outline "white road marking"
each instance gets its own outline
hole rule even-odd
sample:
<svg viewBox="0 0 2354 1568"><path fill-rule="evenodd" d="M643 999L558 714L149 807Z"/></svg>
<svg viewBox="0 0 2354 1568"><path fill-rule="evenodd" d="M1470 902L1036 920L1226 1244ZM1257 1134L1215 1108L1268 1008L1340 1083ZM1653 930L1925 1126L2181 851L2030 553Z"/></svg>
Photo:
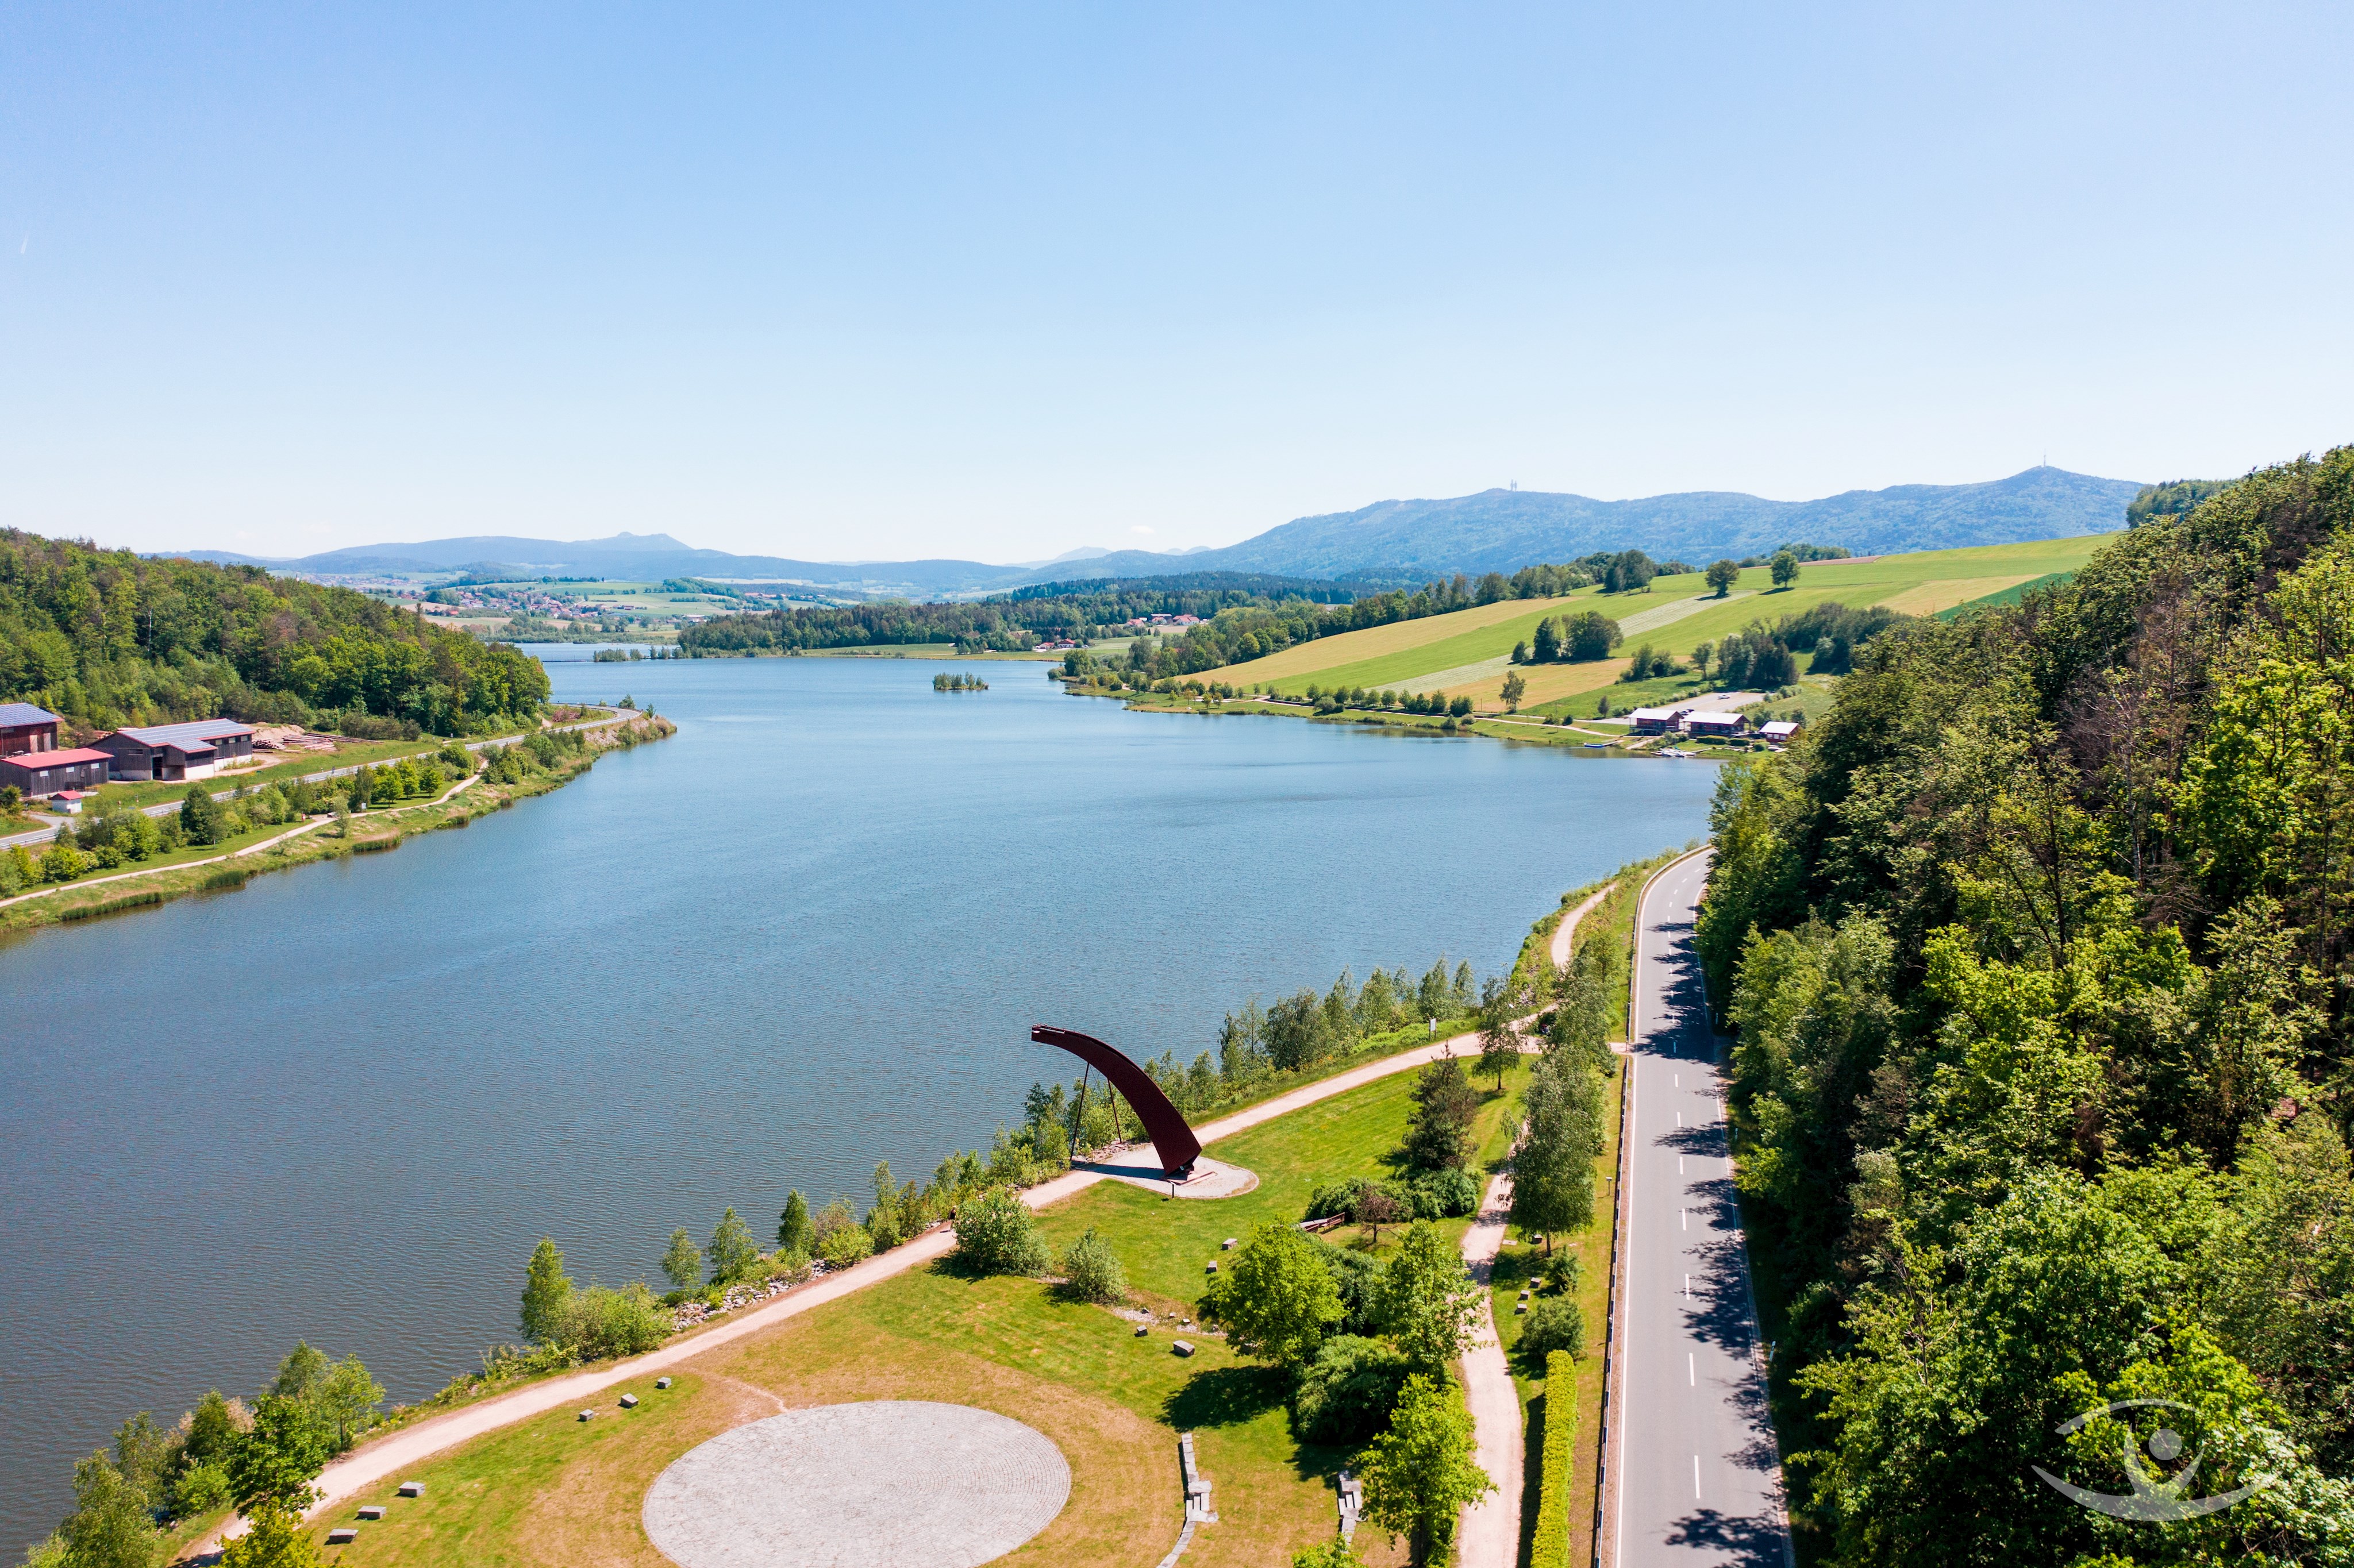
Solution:
<svg viewBox="0 0 2354 1568"><path fill-rule="evenodd" d="M1688 1209L1680 1208L1680 1224L1681 1228L1688 1231Z"/></svg>
<svg viewBox="0 0 2354 1568"><path fill-rule="evenodd" d="M1693 1352L1688 1352L1688 1385L1696 1387L1696 1361Z"/></svg>
<svg viewBox="0 0 2354 1568"><path fill-rule="evenodd" d="M1678 1157L1679 1166L1679 1175L1685 1173L1684 1157L1681 1155Z"/></svg>
<svg viewBox="0 0 2354 1568"><path fill-rule="evenodd" d="M1676 1126L1680 1130L1682 1125L1681 1120L1681 1110L1675 1112Z"/></svg>
<svg viewBox="0 0 2354 1568"><path fill-rule="evenodd" d="M1690 1287L1690 1277L1688 1274L1683 1277L1683 1295L1685 1299L1689 1300L1691 1296Z"/></svg>
<svg viewBox="0 0 2354 1568"><path fill-rule="evenodd" d="M1694 1473L1695 1500L1701 1497L1700 1456L1694 1455Z"/></svg>

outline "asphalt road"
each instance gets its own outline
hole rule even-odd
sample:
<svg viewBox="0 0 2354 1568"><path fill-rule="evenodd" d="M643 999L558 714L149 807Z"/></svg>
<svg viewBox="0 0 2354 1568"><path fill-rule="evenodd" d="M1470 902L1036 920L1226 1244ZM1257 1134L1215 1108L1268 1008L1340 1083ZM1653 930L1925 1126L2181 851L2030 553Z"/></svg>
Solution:
<svg viewBox="0 0 2354 1568"><path fill-rule="evenodd" d="M1607 1501L1616 1518L1614 1568L1784 1567L1791 1560L1780 1495L1780 1458L1770 1418L1715 1057L1718 1044L1707 1023L1698 959L1691 948L1692 917L1710 864L1705 853L1678 863L1651 885L1640 909L1631 1041L1622 1280L1617 1313L1619 1376Z"/></svg>

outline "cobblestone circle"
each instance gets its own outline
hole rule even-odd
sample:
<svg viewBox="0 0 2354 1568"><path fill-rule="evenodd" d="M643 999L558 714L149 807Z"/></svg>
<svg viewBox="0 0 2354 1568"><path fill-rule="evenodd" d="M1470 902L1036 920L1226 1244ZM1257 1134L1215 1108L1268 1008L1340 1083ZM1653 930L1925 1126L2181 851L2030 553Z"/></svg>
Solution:
<svg viewBox="0 0 2354 1568"><path fill-rule="evenodd" d="M925 1402L866 1402L795 1410L735 1429L699 1445L664 1469L649 1490L642 1511L644 1528L656 1549L684 1568L974 1568L1019 1547L1054 1521L1067 1502L1072 1477L1063 1455L1044 1435L1005 1416L972 1407Z"/></svg>

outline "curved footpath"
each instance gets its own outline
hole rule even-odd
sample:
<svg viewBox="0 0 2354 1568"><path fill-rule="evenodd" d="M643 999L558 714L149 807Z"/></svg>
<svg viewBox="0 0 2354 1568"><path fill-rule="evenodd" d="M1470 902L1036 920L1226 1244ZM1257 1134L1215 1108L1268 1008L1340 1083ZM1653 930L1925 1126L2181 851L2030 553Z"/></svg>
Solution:
<svg viewBox="0 0 2354 1568"><path fill-rule="evenodd" d="M327 1467L316 1480L322 1495L308 1517L456 1445L545 1413L574 1405L619 1383L656 1373L944 1255L953 1247L953 1230L940 1224L899 1246L643 1355L514 1390L426 1421L364 1445ZM1195 1130L1204 1146L1381 1078L1418 1068L1448 1054L1477 1048L1478 1035L1469 1033L1380 1059L1219 1118ZM1108 1177L1101 1171L1072 1171L1023 1192L1023 1201L1034 1211L1059 1202ZM207 1541L196 1549L199 1553L217 1544Z"/></svg>
<svg viewBox="0 0 2354 1568"><path fill-rule="evenodd" d="M453 1446L540 1414L580 1404L606 1388L665 1370L945 1255L954 1245L953 1231L943 1224L893 1249L645 1354L496 1395L363 1445L323 1471L316 1483L321 1496L305 1516L315 1517L334 1504ZM1467 1356L1465 1366L1480 1459L1502 1489L1468 1512L1462 1568L1512 1568L1517 1542L1522 1419L1517 1394L1483 1304L1484 1350L1492 1354ZM1373 1082L1477 1049L1479 1035L1470 1032L1368 1063L1205 1124L1195 1131L1204 1146ZM1501 1240L1510 1179L1500 1175L1490 1186L1487 1206L1464 1243L1469 1260L1477 1237L1484 1237L1485 1255L1473 1267L1483 1283ZM1071 1171L1022 1193L1027 1206L1042 1210L1109 1177L1102 1171ZM1578 919L1600 903L1599 893L1563 916L1555 949L1565 947ZM242 1532L243 1520L234 1520L219 1536L197 1544L187 1556L216 1550L220 1541ZM1484 1543L1482 1555L1470 1554L1472 1534Z"/></svg>
<svg viewBox="0 0 2354 1568"><path fill-rule="evenodd" d="M1619 1224L1606 1440L1602 1564L1647 1568L1778 1568L1793 1560L1780 1490L1780 1455L1770 1413L1719 1070L1691 925L1711 863L1703 851L1664 868L1646 889L1638 913L1628 1086L1620 1161Z"/></svg>
<svg viewBox="0 0 2354 1568"><path fill-rule="evenodd" d="M1465 1510L1459 1524L1454 1562L1461 1568L1515 1568L1522 1505L1524 1442L1522 1408L1493 1318L1489 1285L1507 1227L1512 1192L1511 1175L1501 1171L1490 1181L1479 1215L1461 1241L1464 1260L1482 1293L1472 1340L1461 1361L1468 1405L1473 1420L1477 1460L1498 1489ZM1565 914L1550 942L1550 957L1556 970L1566 967L1576 926L1608 895L1606 885Z"/></svg>

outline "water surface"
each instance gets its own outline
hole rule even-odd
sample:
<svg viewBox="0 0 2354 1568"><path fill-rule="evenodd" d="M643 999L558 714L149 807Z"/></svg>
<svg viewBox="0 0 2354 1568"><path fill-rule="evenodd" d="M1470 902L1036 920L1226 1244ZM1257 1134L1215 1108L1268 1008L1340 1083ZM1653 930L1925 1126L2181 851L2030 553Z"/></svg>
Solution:
<svg viewBox="0 0 2354 1568"><path fill-rule="evenodd" d="M39 934L0 948L0 990L16 1023L0 1044L0 1248L12 1341L0 1414L0 1548L37 1538L69 1503L69 1466L141 1407L169 1423L209 1386L250 1393L296 1338L361 1355L398 1398L428 1393L511 1338L524 1258L539 1235L554 1235L582 1279L650 1277L673 1225L706 1234L726 1203L769 1234L787 1192L863 1194L878 1158L914 1176L1013 1118L1026 1085L1071 1065L1027 1040L1034 1021L1085 1030L1140 1054L1211 1049L1220 1015L1244 999L1447 954L1492 970L1565 889L1703 831L1714 768L1252 718L1153 715L1060 694L1035 663L981 663L991 692L936 694L926 661L796 659L549 664L559 699L637 697L681 723L677 737L608 758L563 790L388 853L259 878L243 891Z"/></svg>

